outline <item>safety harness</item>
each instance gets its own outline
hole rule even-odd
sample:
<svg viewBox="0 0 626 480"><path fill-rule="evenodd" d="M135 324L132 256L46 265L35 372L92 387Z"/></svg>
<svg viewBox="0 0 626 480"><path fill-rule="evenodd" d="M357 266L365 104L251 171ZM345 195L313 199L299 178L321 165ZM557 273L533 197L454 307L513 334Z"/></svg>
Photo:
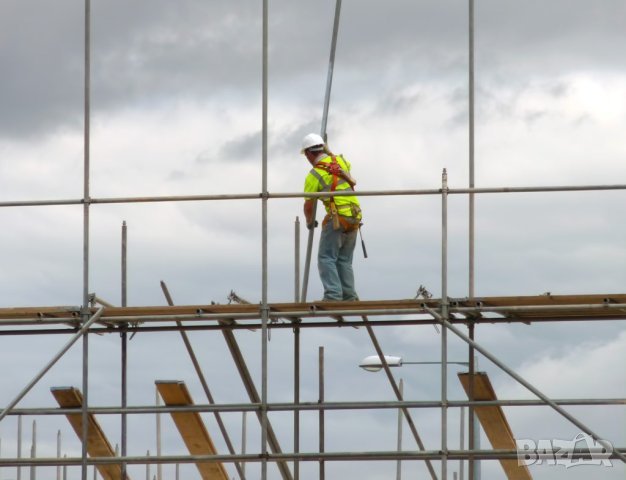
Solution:
<svg viewBox="0 0 626 480"><path fill-rule="evenodd" d="M348 232L359 229L360 223L358 216L361 212L360 208L353 204L342 206L342 209L351 208L352 217L357 223L350 222L345 215L340 215L333 196L329 196L329 206L330 214L324 219L323 224L325 225L330 217L333 223L333 227L336 231L341 225L345 231ZM319 162L314 166L323 170L332 175L332 182L330 186L330 192L334 192L339 182L339 178L341 175L343 182L348 183L354 192L354 186L342 175L343 171L337 160L335 155L331 155L331 163L325 163ZM326 183L319 179L324 186Z"/></svg>

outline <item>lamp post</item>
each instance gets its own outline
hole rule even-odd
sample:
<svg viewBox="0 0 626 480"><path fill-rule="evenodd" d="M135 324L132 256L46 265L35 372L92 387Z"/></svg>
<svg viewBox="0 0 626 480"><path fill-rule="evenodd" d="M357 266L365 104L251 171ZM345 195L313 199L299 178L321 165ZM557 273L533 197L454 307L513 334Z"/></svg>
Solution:
<svg viewBox="0 0 626 480"><path fill-rule="evenodd" d="M437 361L404 361L401 356L385 355L384 357L385 361L389 367L400 367L404 365L439 365L443 362ZM369 372L379 372L383 367L381 360L378 355L373 355L364 358L360 363L359 367ZM399 409L398 416L398 438L397 449L400 453L402 445L401 441L402 423L402 414ZM464 430L463 426L464 420L464 407L461 407L460 430L460 445L464 445ZM464 362L448 361L446 365L460 365L469 367L469 362ZM397 466L396 479L401 480L401 461L398 459ZM460 480L463 480L463 462L461 459L461 471ZM400 383L402 386L402 379Z"/></svg>

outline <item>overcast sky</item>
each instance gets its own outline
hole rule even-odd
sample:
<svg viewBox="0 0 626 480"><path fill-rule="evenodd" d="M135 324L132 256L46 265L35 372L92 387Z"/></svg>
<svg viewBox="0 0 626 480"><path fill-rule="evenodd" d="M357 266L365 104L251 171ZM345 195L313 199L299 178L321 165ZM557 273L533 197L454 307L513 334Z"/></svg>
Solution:
<svg viewBox="0 0 626 480"><path fill-rule="evenodd" d="M92 1L91 96L91 197L258 193L261 188L261 1ZM625 184L626 62L624 58L626 4L622 1L542 0L476 0L475 39L476 96L475 181L477 187ZM444 0L343 1L328 125L330 149L347 156L361 190L439 189L444 167L452 189L469 185L467 2ZM2 0L0 8L0 202L82 198L83 191L83 5L81 1ZM91 206L90 290L113 304L120 304L120 242L122 221L129 225L129 305L164 305L159 280L166 281L177 304L226 303L230 289L255 303L261 299L261 202L241 200L230 202L163 203ZM476 196L476 296L620 293L626 284L626 228L622 219L623 191L484 195ZM269 4L269 192L300 192L308 167L299 150L302 136L320 129L335 4L331 1L303 2L276 0ZM476 340L546 393L556 398L625 398L626 335L620 322L478 327ZM82 301L82 206L2 207L0 306L79 305ZM412 298L421 284L438 297L441 293L441 199L435 196L362 198L368 259L356 250L355 265L358 291L363 300ZM355 365L374 350L363 328L303 332L303 401L317 401L317 347L325 346L327 400L393 399L384 375L366 374ZM205 400L177 334L143 334L130 341L130 404L153 403L155 379L185 379L197 403ZM293 300L294 222L303 207L300 199L269 201L269 302ZM327 451L394 450L395 412L327 414ZM2 337L1 362L21 365L3 377L0 404L7 404L67 340L61 337ZM220 334L194 333L192 337L218 403L247 401ZM91 401L101 406L119 403L119 338L112 335L91 339ZM466 196L449 197L449 296L468 296L468 209ZM432 327L378 330L384 351L412 361L438 360L441 339ZM506 409L516 438L572 438L579 432L548 409ZM273 332L270 347L270 401L292 400L292 333ZM35 388L19 406L53 405L50 386L81 385L80 342ZM594 430L620 447L626 444L624 409L602 407L572 410ZM395 375L404 379L407 399L439 399L439 373L435 367L405 367ZM623 478L626 469L616 461L613 467L532 467L533 478ZM394 462L328 463L327 478L389 478L396 473ZM65 420L42 418L38 452L55 455L56 428L63 429L68 455L80 451ZM412 412L428 449L440 448L439 410ZM137 432L154 432L154 419L139 418L130 434L129 454L155 453L154 441ZM478 359L502 398L531 397L485 359ZM244 331L236 334L260 389L260 333ZM15 418L7 418L0 426L3 457L15 457ZM317 450L317 416L304 414L302 451ZM185 452L172 423L164 418L165 455ZM272 417L285 451L291 451L291 416ZM450 447L458 447L458 412L450 411ZM483 462L483 479L502 478L497 462ZM308 300L323 295L313 262ZM241 427L239 414L226 417L238 447ZM450 357L466 358L463 342L450 338ZM101 419L111 439L119 438L118 419ZM464 398L452 367L449 387L451 398ZM258 448L258 427L252 418L248 451ZM226 451L212 418L205 417L220 451ZM302 478L316 478L317 465L306 464ZM424 467L419 463L405 465L405 476ZM412 437L405 435L405 449L416 449Z"/></svg>

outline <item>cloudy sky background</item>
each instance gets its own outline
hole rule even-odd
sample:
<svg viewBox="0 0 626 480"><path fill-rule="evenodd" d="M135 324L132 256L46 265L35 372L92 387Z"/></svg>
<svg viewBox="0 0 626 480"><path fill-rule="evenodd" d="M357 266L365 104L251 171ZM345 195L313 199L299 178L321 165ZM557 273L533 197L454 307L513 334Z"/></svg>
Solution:
<svg viewBox="0 0 626 480"><path fill-rule="evenodd" d="M91 197L258 193L261 186L261 2L139 1L92 2ZM621 0L476 1L476 185L480 187L623 184L625 179L626 65L623 54L626 7ZM452 189L468 186L467 3L449 0L397 1L343 1L328 129L330 147L350 160L361 190L437 189L446 167ZM83 6L80 1L4 0L0 5L0 201L79 199L83 190ZM91 291L112 303L120 303L120 231L123 220L129 227L129 305L164 305L159 280L166 281L177 304L224 303L231 288L254 303L261 298L261 207L258 201L94 205L91 209ZM626 282L623 211L625 191L479 195L476 199L476 292L478 296L557 294L621 293ZM292 2L277 0L269 5L269 192L300 192L308 166L298 153L301 136L320 127L335 2ZM626 397L622 363L626 342L621 323L480 326L476 339L547 394L556 398ZM52 207L2 208L0 306L77 305L82 301L82 206ZM412 298L420 284L440 296L440 197L363 197L368 260L357 250L355 262L359 293L364 300ZM325 346L327 400L392 399L384 375L367 374L355 366L374 351L363 329L331 329L303 332L303 401L317 401L317 346ZM198 403L204 398L177 334L139 334L130 343L129 404L153 403L155 379L185 379ZM327 413L327 451L395 449L395 412ZM269 302L293 299L293 230L301 199L269 201ZM63 337L4 337L1 357L4 365L20 365L4 375L0 403L6 404L67 340ZM198 333L192 336L217 402L245 402L245 394L220 334ZM119 339L114 335L90 339L91 400L100 406L119 403ZM467 198L457 194L449 199L449 295L459 298L468 295ZM408 330L392 328L377 331L384 350L410 360L438 360L440 338L432 327ZM506 409L517 438L572 438L579 432L546 408ZM292 334L273 331L270 346L270 401L292 400ZM77 345L19 406L53 405L49 387L80 384L80 350ZM626 442L624 408L571 409L594 430L622 447ZM406 367L395 374L404 379L407 399L437 399L440 391L436 367ZM609 467L533 467L534 478L624 478L624 465ZM327 464L327 478L388 478L395 473L395 463ZM68 453L80 451L64 419L41 419L38 453L54 455L57 428L63 429ZM129 454L154 453L153 418L131 419ZM427 448L439 448L439 412L413 411ZM254 376L260 380L260 334L246 331L236 333ZM480 358L501 398L530 397L497 368ZM7 418L0 427L3 457L15 456L15 418ZM317 416L303 414L303 452L317 449ZM286 414L271 417L286 452L291 449L291 418ZM165 455L185 452L174 428L164 417ZM313 264L308 298L319 299L322 291ZM502 478L497 462L483 462L483 478ZM238 446L242 417L225 416ZM450 358L466 359L462 342L450 339ZM450 411L450 446L458 439L458 412ZM120 438L117 419L102 418L110 438ZM259 446L255 420L250 420L248 452ZM205 417L220 451L226 451L211 417ZM463 398L451 367L451 397ZM315 478L316 464L302 465L303 478ZM405 472L424 470L420 463L405 466ZM405 448L415 448L408 435Z"/></svg>

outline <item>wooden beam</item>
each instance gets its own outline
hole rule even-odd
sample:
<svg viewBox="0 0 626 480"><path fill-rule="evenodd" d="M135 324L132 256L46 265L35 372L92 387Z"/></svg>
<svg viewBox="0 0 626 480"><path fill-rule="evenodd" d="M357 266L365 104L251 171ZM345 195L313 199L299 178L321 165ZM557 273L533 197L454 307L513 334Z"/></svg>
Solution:
<svg viewBox="0 0 626 480"><path fill-rule="evenodd" d="M510 321L556 320L625 319L626 315L623 309L607 308L611 304L626 304L626 294L555 295L547 294L532 296L464 298L454 300L454 306L473 308L480 306L484 307L515 308L512 312L502 310L498 313ZM200 313L226 315L232 314L245 315L250 321L261 317L259 304L232 304L222 305L210 304L206 305L112 307L106 307L102 315L100 323L123 316L140 317L154 317L170 315L196 315ZM355 309L367 311L372 314L385 309L418 309L423 305L433 308L439 308L441 299L425 299L374 300L366 301L287 303L269 303L270 312L277 313L311 312L301 318L320 317L323 311L341 309ZM49 323L57 317L62 324L68 317L80 320L80 307L53 307L22 307L0 308L0 325L11 325L11 321L25 320L17 324L31 323L37 326L37 321L41 319ZM503 319L500 317L475 319L476 322L495 322ZM541 309L542 306L549 307L557 306L564 307L558 310ZM568 310L567 306L575 307ZM90 311L95 314L95 308ZM533 307L525 310L524 307Z"/></svg>
<svg viewBox="0 0 626 480"><path fill-rule="evenodd" d="M501 406L477 406L474 410L491 444L493 449L500 449L515 450L517 448L512 431ZM475 372L474 377L473 400L480 401L484 401L497 400L495 392L486 373L482 372ZM518 465L517 460L509 459L501 459L500 462L509 480L531 480L532 478L526 465ZM459 373L458 376L469 398L469 388L470 384L469 373Z"/></svg>
<svg viewBox="0 0 626 480"><path fill-rule="evenodd" d="M88 414L87 451L90 457L116 457L115 453L110 443L93 414ZM74 408L78 409L82 408L83 398L80 390L73 387L54 387L50 390L61 408ZM95 466L104 480L122 480L122 471L121 464L101 464ZM71 425L81 441L83 432L82 411L66 415ZM126 476L126 480L130 477Z"/></svg>
<svg viewBox="0 0 626 480"><path fill-rule="evenodd" d="M191 455L212 455L218 453L211 439L203 421L198 412L172 412L171 415ZM193 401L184 381L156 381L156 385L159 393L167 406L182 406L193 405ZM221 462L202 462L196 464L203 480L230 480Z"/></svg>

